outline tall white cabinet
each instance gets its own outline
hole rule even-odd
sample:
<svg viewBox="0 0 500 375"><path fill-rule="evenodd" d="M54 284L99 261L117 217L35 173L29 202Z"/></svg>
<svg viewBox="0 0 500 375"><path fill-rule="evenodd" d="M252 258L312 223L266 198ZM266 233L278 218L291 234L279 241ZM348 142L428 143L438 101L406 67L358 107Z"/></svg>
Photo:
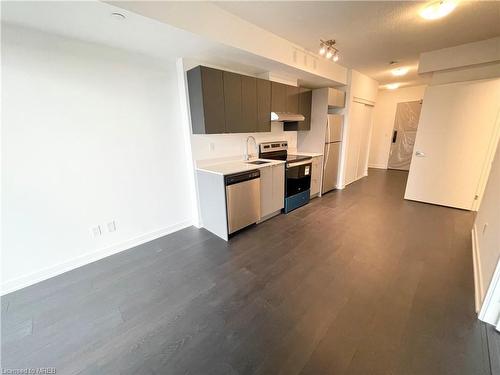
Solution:
<svg viewBox="0 0 500 375"><path fill-rule="evenodd" d="M367 175L368 160L372 122L372 112L373 106L368 104L356 101L352 101L349 116L349 123L346 161L345 168L345 184L349 184Z"/></svg>
<svg viewBox="0 0 500 375"><path fill-rule="evenodd" d="M316 156L312 158L312 166L311 179L310 194L311 198L318 196L320 194L322 178L323 162L323 156Z"/></svg>
<svg viewBox="0 0 500 375"><path fill-rule="evenodd" d="M352 70L349 73L349 83L346 109L344 113L345 116L342 158L342 169L340 183L342 187L362 178L367 176L368 161L372 128L372 114L378 92L378 82L359 72Z"/></svg>

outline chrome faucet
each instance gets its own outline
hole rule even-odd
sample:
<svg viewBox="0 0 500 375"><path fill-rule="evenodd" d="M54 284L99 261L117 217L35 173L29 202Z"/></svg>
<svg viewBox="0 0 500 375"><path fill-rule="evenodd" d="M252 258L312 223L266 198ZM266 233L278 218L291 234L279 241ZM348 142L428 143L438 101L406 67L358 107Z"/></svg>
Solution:
<svg viewBox="0 0 500 375"><path fill-rule="evenodd" d="M252 136L248 136L245 143L244 160L249 160L251 155L251 154L248 153L248 146L249 140L253 140L253 141L255 148L256 153L258 154L258 150L256 141L254 137Z"/></svg>

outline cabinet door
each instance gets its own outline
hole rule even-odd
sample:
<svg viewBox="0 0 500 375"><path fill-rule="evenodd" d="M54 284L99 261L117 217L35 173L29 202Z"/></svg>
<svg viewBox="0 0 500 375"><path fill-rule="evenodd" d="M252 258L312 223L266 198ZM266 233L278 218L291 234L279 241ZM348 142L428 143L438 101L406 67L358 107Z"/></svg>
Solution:
<svg viewBox="0 0 500 375"><path fill-rule="evenodd" d="M261 209L261 217L265 217L275 211L273 208L273 167L269 166L260 169L260 177Z"/></svg>
<svg viewBox="0 0 500 375"><path fill-rule="evenodd" d="M298 123L298 130L310 130L311 126L311 117L312 95L312 90L301 88L300 87L299 104L299 113L305 117L304 121Z"/></svg>
<svg viewBox="0 0 500 375"><path fill-rule="evenodd" d="M276 165L272 167L273 179L273 199L272 197L273 202L272 207L273 205L273 212L280 210L284 207L285 182L285 169L284 164L279 164L281 165Z"/></svg>
<svg viewBox="0 0 500 375"><path fill-rule="evenodd" d="M242 132L254 132L258 131L257 106L257 78L242 75L241 77L242 109Z"/></svg>
<svg viewBox="0 0 500 375"><path fill-rule="evenodd" d="M286 107L287 85L275 82L271 82L271 89L272 90L271 97L271 112L286 112Z"/></svg>
<svg viewBox="0 0 500 375"><path fill-rule="evenodd" d="M201 66L192 69L187 72L188 92L189 96L192 128L193 134L220 134L225 132L224 96L223 77L223 71Z"/></svg>
<svg viewBox="0 0 500 375"><path fill-rule="evenodd" d="M224 93L225 115L225 122L226 132L233 133L244 132L244 128L242 118L242 82L241 75L224 71L223 73Z"/></svg>
<svg viewBox="0 0 500 375"><path fill-rule="evenodd" d="M271 130L270 111L271 113L271 82L267 80L257 79L257 131L262 132L270 132Z"/></svg>
<svg viewBox="0 0 500 375"><path fill-rule="evenodd" d="M322 157L318 156L320 157L314 157L312 160L311 186L310 191L310 195L312 196L319 193L320 191L321 182L322 162Z"/></svg>
<svg viewBox="0 0 500 375"><path fill-rule="evenodd" d="M339 108L341 108L345 107L345 92L336 89L330 88L328 90L328 106Z"/></svg>
<svg viewBox="0 0 500 375"><path fill-rule="evenodd" d="M287 84L286 89L286 112L298 114L296 113L299 113L299 88L294 86L288 86Z"/></svg>

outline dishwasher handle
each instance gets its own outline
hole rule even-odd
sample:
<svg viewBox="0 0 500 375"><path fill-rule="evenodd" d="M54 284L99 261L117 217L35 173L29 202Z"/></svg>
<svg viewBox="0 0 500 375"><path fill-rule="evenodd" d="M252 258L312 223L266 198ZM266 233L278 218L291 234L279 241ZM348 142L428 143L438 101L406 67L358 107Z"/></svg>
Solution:
<svg viewBox="0 0 500 375"><path fill-rule="evenodd" d="M224 178L225 186L227 186L246 181L258 178L260 178L260 170L250 170L252 171L241 172L228 175L227 174Z"/></svg>

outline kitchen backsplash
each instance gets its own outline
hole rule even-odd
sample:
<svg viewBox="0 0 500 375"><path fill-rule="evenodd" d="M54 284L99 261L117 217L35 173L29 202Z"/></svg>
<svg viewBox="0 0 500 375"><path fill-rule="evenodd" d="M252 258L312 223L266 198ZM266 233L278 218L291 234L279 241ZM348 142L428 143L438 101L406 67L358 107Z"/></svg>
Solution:
<svg viewBox="0 0 500 375"><path fill-rule="evenodd" d="M220 158L231 157L240 155L243 156L247 137L251 135L256 139L257 145L263 142L287 140L290 149L296 149L297 145L297 131L283 131L283 124L278 122L273 122L271 128L271 132L261 133L246 133L226 134L204 135L191 135L191 141L194 160L199 160ZM249 152L253 155L256 153L252 143L250 141Z"/></svg>

